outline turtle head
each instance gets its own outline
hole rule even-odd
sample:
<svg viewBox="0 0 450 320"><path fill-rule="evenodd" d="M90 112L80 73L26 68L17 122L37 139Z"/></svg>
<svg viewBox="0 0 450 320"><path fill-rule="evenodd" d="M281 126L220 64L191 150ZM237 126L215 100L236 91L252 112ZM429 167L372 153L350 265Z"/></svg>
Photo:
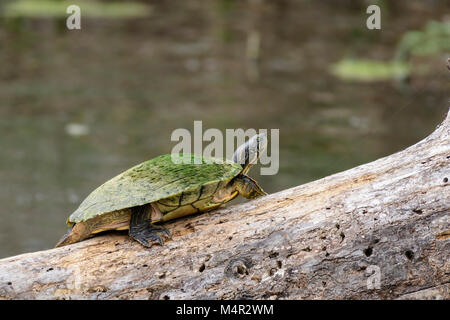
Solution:
<svg viewBox="0 0 450 320"><path fill-rule="evenodd" d="M238 147L233 156L233 161L240 164L243 168L242 174L246 174L249 170L257 161L262 153L263 153L267 146L267 138L265 133L255 135L251 138L245 143Z"/></svg>

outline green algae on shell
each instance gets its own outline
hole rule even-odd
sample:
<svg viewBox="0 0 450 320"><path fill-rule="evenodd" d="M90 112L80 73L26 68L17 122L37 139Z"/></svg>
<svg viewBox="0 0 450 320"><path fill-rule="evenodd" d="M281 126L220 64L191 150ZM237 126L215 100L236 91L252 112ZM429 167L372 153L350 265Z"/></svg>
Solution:
<svg viewBox="0 0 450 320"><path fill-rule="evenodd" d="M182 163L177 164L172 161L172 154L166 154L141 163L129 169L106 182L91 193L72 214L67 221L69 225L88 220L105 213L141 205L176 196L182 193L195 192L204 185L219 182L228 182L242 171L242 166L228 159L208 158L191 154L179 155ZM202 164L195 164L197 162Z"/></svg>

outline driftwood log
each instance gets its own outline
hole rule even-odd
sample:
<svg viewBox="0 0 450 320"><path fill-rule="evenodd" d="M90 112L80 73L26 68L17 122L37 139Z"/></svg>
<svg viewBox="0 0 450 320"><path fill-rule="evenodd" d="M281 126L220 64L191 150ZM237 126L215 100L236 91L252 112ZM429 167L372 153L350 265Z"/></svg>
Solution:
<svg viewBox="0 0 450 320"><path fill-rule="evenodd" d="M405 150L362 166L252 201L169 223L174 238L165 245L146 249L123 234L110 234L65 247L16 256L0 260L0 298L13 299L303 299L450 299L450 113L444 121L430 136Z"/></svg>

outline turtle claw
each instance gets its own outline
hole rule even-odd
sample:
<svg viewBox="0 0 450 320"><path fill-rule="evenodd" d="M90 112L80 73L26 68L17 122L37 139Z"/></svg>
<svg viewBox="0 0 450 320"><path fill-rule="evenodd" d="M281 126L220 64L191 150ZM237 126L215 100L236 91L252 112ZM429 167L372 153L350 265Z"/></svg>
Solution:
<svg viewBox="0 0 450 320"><path fill-rule="evenodd" d="M166 228L159 226L152 225L146 230L149 230L151 240L156 241L161 245L163 245L165 240L168 240L172 238L170 231Z"/></svg>
<svg viewBox="0 0 450 320"><path fill-rule="evenodd" d="M164 240L171 239L171 235L168 229L159 226L149 225L148 227L142 228L136 232L130 234L131 237L146 247L150 247L154 244L164 245Z"/></svg>
<svg viewBox="0 0 450 320"><path fill-rule="evenodd" d="M146 247L150 247L156 243L163 245L165 239L171 239L171 234L167 229L163 227L154 225L149 223L150 213L151 213L150 209L153 208L149 205L145 205L137 208L133 214L132 214L130 222L129 235L134 239Z"/></svg>

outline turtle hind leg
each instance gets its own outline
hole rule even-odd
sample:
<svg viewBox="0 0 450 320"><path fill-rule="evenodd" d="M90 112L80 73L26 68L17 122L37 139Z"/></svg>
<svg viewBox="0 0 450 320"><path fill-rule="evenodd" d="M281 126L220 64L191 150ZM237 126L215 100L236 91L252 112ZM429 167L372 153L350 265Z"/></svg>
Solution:
<svg viewBox="0 0 450 320"><path fill-rule="evenodd" d="M152 210L154 210L151 204L147 204L133 209L130 221L129 232L129 236L140 243L146 247L151 247L155 243L164 244L164 240L171 238L170 232L165 228L158 226L152 225L151 222Z"/></svg>
<svg viewBox="0 0 450 320"><path fill-rule="evenodd" d="M92 235L89 229L84 222L79 222L81 223L77 223L70 229L64 234L55 246L56 247L60 247L71 244L79 242L88 238L92 236Z"/></svg>

